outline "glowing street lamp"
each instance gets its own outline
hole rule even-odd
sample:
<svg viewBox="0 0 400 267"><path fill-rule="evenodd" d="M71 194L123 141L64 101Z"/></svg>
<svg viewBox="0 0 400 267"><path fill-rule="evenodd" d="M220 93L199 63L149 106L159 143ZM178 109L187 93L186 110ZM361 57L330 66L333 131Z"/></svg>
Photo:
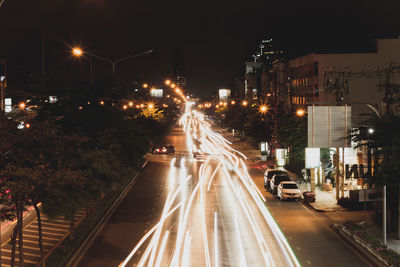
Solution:
<svg viewBox="0 0 400 267"><path fill-rule="evenodd" d="M175 88L176 85L173 83L172 82L170 86L172 87L170 88Z"/></svg>
<svg viewBox="0 0 400 267"><path fill-rule="evenodd" d="M127 105L123 105L123 110L127 110L128 106Z"/></svg>
<svg viewBox="0 0 400 267"><path fill-rule="evenodd" d="M303 116L305 113L306 112L302 109L298 109L296 112L297 115L299 116Z"/></svg>
<svg viewBox="0 0 400 267"><path fill-rule="evenodd" d="M141 86L144 88L148 88L148 84L146 83L145 83Z"/></svg>
<svg viewBox="0 0 400 267"><path fill-rule="evenodd" d="M236 102L233 100L231 102L232 105L235 105Z"/></svg>
<svg viewBox="0 0 400 267"><path fill-rule="evenodd" d="M131 101L127 104L131 107L133 107L133 102Z"/></svg>
<svg viewBox="0 0 400 267"><path fill-rule="evenodd" d="M21 109L25 109L26 105L23 101L22 103L19 104L19 106Z"/></svg>
<svg viewBox="0 0 400 267"><path fill-rule="evenodd" d="M268 107L264 105L262 105L262 107L261 105L259 109L261 113L266 113L268 109Z"/></svg>
<svg viewBox="0 0 400 267"><path fill-rule="evenodd" d="M242 104L243 106L247 106L248 104L249 103L245 100L241 102L243 103Z"/></svg>
<svg viewBox="0 0 400 267"><path fill-rule="evenodd" d="M83 55L83 53L82 49L81 49L77 47L75 48L74 49L73 47L72 52L74 55L79 57Z"/></svg>
<svg viewBox="0 0 400 267"><path fill-rule="evenodd" d="M171 83L171 81L170 80L166 80L165 83L166 85L170 85Z"/></svg>
<svg viewBox="0 0 400 267"><path fill-rule="evenodd" d="M154 104L150 103L149 102L148 106L151 110L154 106Z"/></svg>

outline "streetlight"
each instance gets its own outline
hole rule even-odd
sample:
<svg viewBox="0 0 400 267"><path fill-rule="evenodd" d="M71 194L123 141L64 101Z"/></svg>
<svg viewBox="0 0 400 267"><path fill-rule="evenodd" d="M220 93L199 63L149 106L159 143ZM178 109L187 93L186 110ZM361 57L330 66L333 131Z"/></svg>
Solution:
<svg viewBox="0 0 400 267"><path fill-rule="evenodd" d="M25 109L26 105L24 102L21 102L19 105L19 106L21 109Z"/></svg>
<svg viewBox="0 0 400 267"><path fill-rule="evenodd" d="M241 102L243 103L242 104L243 106L247 106L248 104L249 103L245 100Z"/></svg>
<svg viewBox="0 0 400 267"><path fill-rule="evenodd" d="M171 83L171 81L170 80L166 80L165 83L166 85L170 85Z"/></svg>
<svg viewBox="0 0 400 267"><path fill-rule="evenodd" d="M72 51L75 56L78 56L87 55L91 57L95 58L108 62L112 65L112 70L113 76L115 73L115 67L117 63L140 56L149 54L155 51L152 49L144 52L138 53L133 55L120 58L116 59L111 59L100 56L84 51L80 48L79 47L75 47Z"/></svg>
<svg viewBox="0 0 400 267"><path fill-rule="evenodd" d="M93 84L93 77L92 58L96 58L110 63L112 66L112 72L114 84L115 84L115 67L117 63L140 56L149 54L153 52L154 50L152 49L147 51L124 57L116 59L111 59L100 56L84 51L80 48L76 47L72 49L73 56L74 55L78 57L79 57L83 55L88 55L90 58L90 81L91 87ZM115 85L113 85L113 92L115 98Z"/></svg>
<svg viewBox="0 0 400 267"><path fill-rule="evenodd" d="M299 116L303 116L305 113L306 112L302 109L298 109L296 112L297 115Z"/></svg>
<svg viewBox="0 0 400 267"><path fill-rule="evenodd" d="M141 86L144 88L148 88L148 84L146 83L145 83Z"/></svg>
<svg viewBox="0 0 400 267"><path fill-rule="evenodd" d="M233 100L231 102L232 105L235 105L236 102Z"/></svg>
<svg viewBox="0 0 400 267"><path fill-rule="evenodd" d="M79 48L73 48L73 50L72 51L75 56L79 56L78 57L83 55L83 51Z"/></svg>
<svg viewBox="0 0 400 267"><path fill-rule="evenodd" d="M259 109L260 111L260 112L264 114L265 113L267 112L268 108L267 106L263 105L262 106L261 105Z"/></svg>

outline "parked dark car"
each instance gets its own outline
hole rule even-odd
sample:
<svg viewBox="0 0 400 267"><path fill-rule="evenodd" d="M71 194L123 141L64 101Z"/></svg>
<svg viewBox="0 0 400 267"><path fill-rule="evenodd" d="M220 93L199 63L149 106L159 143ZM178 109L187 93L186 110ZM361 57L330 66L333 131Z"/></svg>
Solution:
<svg viewBox="0 0 400 267"><path fill-rule="evenodd" d="M286 174L287 176L287 172L283 170L279 169L267 169L264 174L264 188L268 190L270 189L270 182L272 178L275 174Z"/></svg>
<svg viewBox="0 0 400 267"><path fill-rule="evenodd" d="M153 153L156 154L174 154L175 152L174 146L170 145L161 145L156 147Z"/></svg>
<svg viewBox="0 0 400 267"><path fill-rule="evenodd" d="M282 181L291 181L290 177L286 174L275 174L272 178L270 182L270 189L274 194L277 193L277 188Z"/></svg>

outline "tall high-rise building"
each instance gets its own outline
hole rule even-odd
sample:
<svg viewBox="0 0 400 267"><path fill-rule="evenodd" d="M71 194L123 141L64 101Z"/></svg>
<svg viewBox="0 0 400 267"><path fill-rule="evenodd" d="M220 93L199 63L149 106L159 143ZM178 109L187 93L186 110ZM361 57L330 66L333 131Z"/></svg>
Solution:
<svg viewBox="0 0 400 267"><path fill-rule="evenodd" d="M174 53L173 58L173 79L177 85L181 86L182 87L186 85L186 80L184 76L184 60L182 52L178 50L177 49Z"/></svg>
<svg viewBox="0 0 400 267"><path fill-rule="evenodd" d="M254 62L262 62L267 64L271 64L274 61L281 58L283 56L283 52L282 50L274 49L273 46L273 40L271 39L265 39L267 40L262 40L259 46L259 49L257 53L253 55Z"/></svg>

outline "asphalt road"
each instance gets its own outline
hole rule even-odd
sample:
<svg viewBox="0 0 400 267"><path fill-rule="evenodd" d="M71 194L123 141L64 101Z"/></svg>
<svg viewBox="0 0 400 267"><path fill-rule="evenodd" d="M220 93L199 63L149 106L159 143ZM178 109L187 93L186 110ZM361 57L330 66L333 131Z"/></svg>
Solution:
<svg viewBox="0 0 400 267"><path fill-rule="evenodd" d="M161 155L153 155L148 157L149 162L142 176L136 183L113 215L81 261L79 266L139 266L147 264L151 266L307 266L370 266L358 254L330 229L328 220L325 216L309 210L299 202L281 202L265 191L262 185L262 172L251 161L246 161L219 136L212 132L202 118L189 116L184 120L181 128L176 128L168 137L168 143L174 144L176 152L175 156ZM200 156L194 160L191 152L202 151Z"/></svg>

